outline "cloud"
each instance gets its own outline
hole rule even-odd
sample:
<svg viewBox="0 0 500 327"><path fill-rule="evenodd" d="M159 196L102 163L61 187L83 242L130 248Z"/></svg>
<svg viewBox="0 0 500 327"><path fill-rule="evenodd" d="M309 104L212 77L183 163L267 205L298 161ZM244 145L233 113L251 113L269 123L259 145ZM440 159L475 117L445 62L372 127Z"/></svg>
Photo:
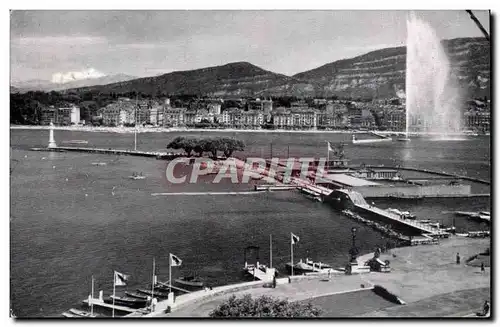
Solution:
<svg viewBox="0 0 500 327"><path fill-rule="evenodd" d="M78 80L91 79L107 76L103 73L98 71L93 68L90 68L85 70L80 71L62 72L64 73L59 72L52 75L51 83L55 83L62 84Z"/></svg>

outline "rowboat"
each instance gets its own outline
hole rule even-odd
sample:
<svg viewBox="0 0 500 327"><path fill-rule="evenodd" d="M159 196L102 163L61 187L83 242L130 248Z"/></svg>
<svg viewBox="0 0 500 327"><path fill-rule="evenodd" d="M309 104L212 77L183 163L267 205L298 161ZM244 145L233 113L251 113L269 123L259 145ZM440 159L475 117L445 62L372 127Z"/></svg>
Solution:
<svg viewBox="0 0 500 327"><path fill-rule="evenodd" d="M163 297L168 298L168 293L155 291L153 292L150 291L152 290L138 289L136 290L140 293L150 295L148 296Z"/></svg>
<svg viewBox="0 0 500 327"><path fill-rule="evenodd" d="M144 296L136 293L126 291L125 294L130 297L139 299L144 300L148 300L148 296Z"/></svg>
<svg viewBox="0 0 500 327"><path fill-rule="evenodd" d="M72 309L69 310L69 312L80 317L87 318L94 318L98 315L92 314L89 312L72 308Z"/></svg>
<svg viewBox="0 0 500 327"><path fill-rule="evenodd" d="M111 296L108 298L104 299L104 302L110 304L114 303L116 305L120 305L129 307L134 308L141 308L146 306L148 301L144 300L135 298L131 298L115 296Z"/></svg>
<svg viewBox="0 0 500 327"><path fill-rule="evenodd" d="M196 277L192 276L185 276L187 277L182 277L174 280L175 282L184 286L197 287L202 288L204 285L203 281L200 279Z"/></svg>

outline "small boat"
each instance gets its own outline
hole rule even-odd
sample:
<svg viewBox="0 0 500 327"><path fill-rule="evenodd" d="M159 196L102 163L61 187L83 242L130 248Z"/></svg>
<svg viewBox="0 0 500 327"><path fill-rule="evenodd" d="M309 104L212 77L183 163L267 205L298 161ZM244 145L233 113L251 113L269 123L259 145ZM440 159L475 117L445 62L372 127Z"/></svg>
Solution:
<svg viewBox="0 0 500 327"><path fill-rule="evenodd" d="M134 308L141 308L146 306L148 301L135 298L129 298L125 297L113 296L112 295L108 298L104 299L104 302L110 304L114 303L116 305L120 305L129 307Z"/></svg>
<svg viewBox="0 0 500 327"><path fill-rule="evenodd" d="M74 314L70 312L63 312L62 315L63 316L67 318L81 318L83 317Z"/></svg>
<svg viewBox="0 0 500 327"><path fill-rule="evenodd" d="M138 289L136 290L140 293L150 295L148 296L163 297L168 298L168 293L155 291L152 294L151 290Z"/></svg>
<svg viewBox="0 0 500 327"><path fill-rule="evenodd" d="M126 291L125 294L130 297L139 299L144 300L148 300L148 296L144 296L133 292L130 292Z"/></svg>
<svg viewBox="0 0 500 327"><path fill-rule="evenodd" d="M436 222L432 223L432 222L427 224L432 227L438 228L440 227L440 223Z"/></svg>
<svg viewBox="0 0 500 327"><path fill-rule="evenodd" d="M92 165L97 166L105 166L108 164L104 162L93 162Z"/></svg>
<svg viewBox="0 0 500 327"><path fill-rule="evenodd" d="M69 310L69 312L80 317L87 318L94 318L98 315L94 314L92 314L89 312L72 308L72 309Z"/></svg>
<svg viewBox="0 0 500 327"><path fill-rule="evenodd" d="M306 258L306 260L304 263L301 258L301 260L293 266L294 273L303 274L305 273L318 272L324 269L331 269L331 266L327 264L319 262L315 262ZM287 262L286 266L287 270L291 272L291 264Z"/></svg>
<svg viewBox="0 0 500 327"><path fill-rule="evenodd" d="M402 142L409 142L412 140L409 138L403 137L401 138L397 138L397 141Z"/></svg>
<svg viewBox="0 0 500 327"><path fill-rule="evenodd" d="M184 286L196 287L200 287L201 289L204 285L204 282L200 279L198 277L190 276L185 276L187 277L182 277L174 280L175 282Z"/></svg>
<svg viewBox="0 0 500 327"><path fill-rule="evenodd" d="M64 141L61 143L66 144L88 144L88 141L84 140L71 140L69 141Z"/></svg>
<svg viewBox="0 0 500 327"><path fill-rule="evenodd" d="M130 179L137 180L142 180L146 178L143 174L142 176L142 173L139 174L135 173L134 173L130 176L129 177Z"/></svg>
<svg viewBox="0 0 500 327"><path fill-rule="evenodd" d="M424 224L428 224L431 223L431 220L425 219L427 220L418 220L417 222Z"/></svg>

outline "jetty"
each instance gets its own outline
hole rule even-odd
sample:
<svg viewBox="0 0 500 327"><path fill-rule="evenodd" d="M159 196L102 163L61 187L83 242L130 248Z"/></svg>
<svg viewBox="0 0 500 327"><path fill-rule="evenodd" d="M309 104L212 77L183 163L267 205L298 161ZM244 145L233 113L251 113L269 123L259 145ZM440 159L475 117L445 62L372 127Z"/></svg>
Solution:
<svg viewBox="0 0 500 327"><path fill-rule="evenodd" d="M151 157L166 160L170 160L183 156L179 153L168 152L148 151L129 150L125 149L100 148L78 147L52 146L54 147L37 148L39 147L31 148L32 151L38 151L61 152L74 152L93 153L102 154L121 155L125 155L145 157Z"/></svg>
<svg viewBox="0 0 500 327"><path fill-rule="evenodd" d="M114 306L111 304L106 303L103 301L97 298L93 298L90 303L94 306L100 307L113 310L113 307L115 311L120 311L126 313L132 313L137 311L137 309L134 309L129 307L117 305L115 304ZM89 305L89 301L90 300L87 299L83 300L83 303Z"/></svg>
<svg viewBox="0 0 500 327"><path fill-rule="evenodd" d="M396 214L368 204L364 198L359 192L346 190L336 190L347 196L358 211L371 213L377 216L382 217L389 221L407 226L418 230L422 233L431 235L435 237L449 237L450 233L444 231L438 228L422 223L417 220L405 219L400 216Z"/></svg>

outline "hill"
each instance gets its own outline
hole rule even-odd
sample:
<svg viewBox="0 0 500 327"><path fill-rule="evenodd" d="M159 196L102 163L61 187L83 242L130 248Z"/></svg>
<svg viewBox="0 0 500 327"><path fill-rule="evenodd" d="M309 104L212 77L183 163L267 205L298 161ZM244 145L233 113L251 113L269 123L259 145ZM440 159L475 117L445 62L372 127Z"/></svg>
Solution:
<svg viewBox="0 0 500 327"><path fill-rule="evenodd" d="M295 78L308 81L315 86L316 95L328 96L332 95L354 97L374 97L383 98L396 96L397 91L405 91L406 47L396 47L378 50L353 58L336 61L311 70L294 75ZM460 86L467 91L469 96L489 96L490 88L490 44L483 38L460 38L442 41L450 60L452 68L452 78L458 81Z"/></svg>
<svg viewBox="0 0 500 327"><path fill-rule="evenodd" d="M256 95L265 96L273 93L284 94L307 92L308 89L312 90L311 86L294 78L268 71L247 62L235 62L224 65L186 71L177 71L157 76L136 79L124 82L100 86L77 89L77 91L93 91L123 93L134 91L154 95L159 93L168 94L194 94L216 96L251 96Z"/></svg>
<svg viewBox="0 0 500 327"><path fill-rule="evenodd" d="M354 98L388 98L403 94L405 89L406 47L394 47L374 51L352 58L335 61L314 69L291 76L284 75L265 70L247 62L237 62L224 65L186 71L178 71L157 76L130 80L109 84L74 88L76 92L93 91L104 93L125 93L134 91L152 95L176 95L185 94L223 97L268 96L286 96L309 97L334 96ZM459 38L442 41L452 63L452 76L465 92L464 96L475 97L490 96L490 43L482 38Z"/></svg>

